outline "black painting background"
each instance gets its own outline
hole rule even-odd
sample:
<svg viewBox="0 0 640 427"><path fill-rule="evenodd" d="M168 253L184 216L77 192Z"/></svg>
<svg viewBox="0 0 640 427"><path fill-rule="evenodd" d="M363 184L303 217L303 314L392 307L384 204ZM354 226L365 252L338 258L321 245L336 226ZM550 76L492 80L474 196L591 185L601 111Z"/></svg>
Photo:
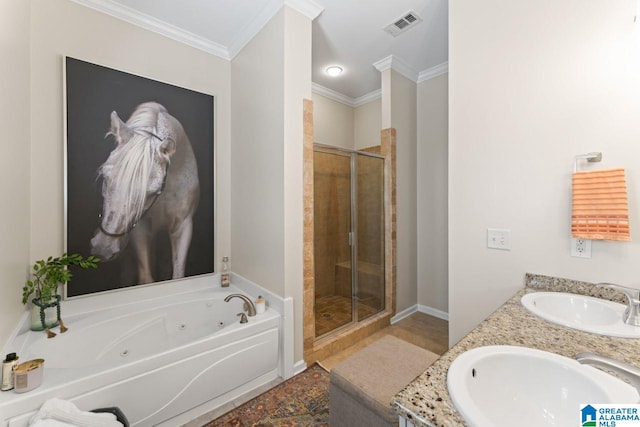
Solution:
<svg viewBox="0 0 640 427"><path fill-rule="evenodd" d="M214 193L213 170L213 96L200 93L67 57L66 61L67 141L67 252L88 256L90 252L90 241L98 225L97 215L101 210L96 179L98 167L105 161L114 147L113 138L103 139L110 126L110 113L115 110L125 123L137 106L144 102L155 101L165 106L170 114L181 122L190 140L196 159L200 184L200 201L194 216L193 236L187 259L185 277L214 272L214 218L213 201ZM75 296L136 285L137 268L130 243L117 259L106 263L100 263L97 270L72 269L73 277L67 286L67 296ZM158 268L153 274L156 281L171 279L172 266L168 237L165 242L159 239L155 248Z"/></svg>

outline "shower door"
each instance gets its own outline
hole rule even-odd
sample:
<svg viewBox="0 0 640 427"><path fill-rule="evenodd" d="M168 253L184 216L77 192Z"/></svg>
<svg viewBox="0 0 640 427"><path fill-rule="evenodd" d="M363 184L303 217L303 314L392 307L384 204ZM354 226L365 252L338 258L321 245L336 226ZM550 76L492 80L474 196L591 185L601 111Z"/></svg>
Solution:
<svg viewBox="0 0 640 427"><path fill-rule="evenodd" d="M314 149L314 258L315 274L314 306L316 338L325 336L384 310L384 194L383 189L384 159L379 156L316 145Z"/></svg>
<svg viewBox="0 0 640 427"><path fill-rule="evenodd" d="M351 189L351 154L339 151L314 151L314 256L315 278L315 322L316 338L353 322L352 276L351 268L352 258L351 242L352 216Z"/></svg>
<svg viewBox="0 0 640 427"><path fill-rule="evenodd" d="M356 153L357 169L357 186L356 193L357 203L356 222L355 226L357 238L355 249L357 255L355 259L356 284L354 294L357 301L357 320L360 321L384 309L385 294L384 279L385 254L384 211L384 159L361 153Z"/></svg>

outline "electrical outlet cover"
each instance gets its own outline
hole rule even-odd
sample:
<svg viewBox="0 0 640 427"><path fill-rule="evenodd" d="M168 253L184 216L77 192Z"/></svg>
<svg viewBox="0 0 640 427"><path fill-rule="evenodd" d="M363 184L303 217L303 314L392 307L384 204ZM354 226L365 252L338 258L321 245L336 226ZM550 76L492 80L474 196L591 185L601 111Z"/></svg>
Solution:
<svg viewBox="0 0 640 427"><path fill-rule="evenodd" d="M575 257L586 258L591 258L591 240L587 239L579 238L571 238L571 256Z"/></svg>

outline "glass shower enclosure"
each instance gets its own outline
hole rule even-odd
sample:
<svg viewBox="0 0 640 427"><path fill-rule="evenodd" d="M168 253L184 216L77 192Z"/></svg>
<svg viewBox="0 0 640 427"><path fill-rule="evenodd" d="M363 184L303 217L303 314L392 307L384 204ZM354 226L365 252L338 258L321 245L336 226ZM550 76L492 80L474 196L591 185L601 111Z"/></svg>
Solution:
<svg viewBox="0 0 640 427"><path fill-rule="evenodd" d="M384 157L367 152L346 150L333 147L314 144L314 204L315 330L316 339L327 336L384 310L385 294L384 171Z"/></svg>

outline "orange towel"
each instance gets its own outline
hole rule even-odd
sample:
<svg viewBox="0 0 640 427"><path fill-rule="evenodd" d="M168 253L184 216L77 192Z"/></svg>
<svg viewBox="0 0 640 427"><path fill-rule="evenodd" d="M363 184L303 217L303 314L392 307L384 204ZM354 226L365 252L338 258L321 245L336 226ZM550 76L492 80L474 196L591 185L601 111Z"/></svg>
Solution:
<svg viewBox="0 0 640 427"><path fill-rule="evenodd" d="M622 241L630 241L628 206L625 173L623 168L614 169L578 172L573 173L572 236L577 238Z"/></svg>

